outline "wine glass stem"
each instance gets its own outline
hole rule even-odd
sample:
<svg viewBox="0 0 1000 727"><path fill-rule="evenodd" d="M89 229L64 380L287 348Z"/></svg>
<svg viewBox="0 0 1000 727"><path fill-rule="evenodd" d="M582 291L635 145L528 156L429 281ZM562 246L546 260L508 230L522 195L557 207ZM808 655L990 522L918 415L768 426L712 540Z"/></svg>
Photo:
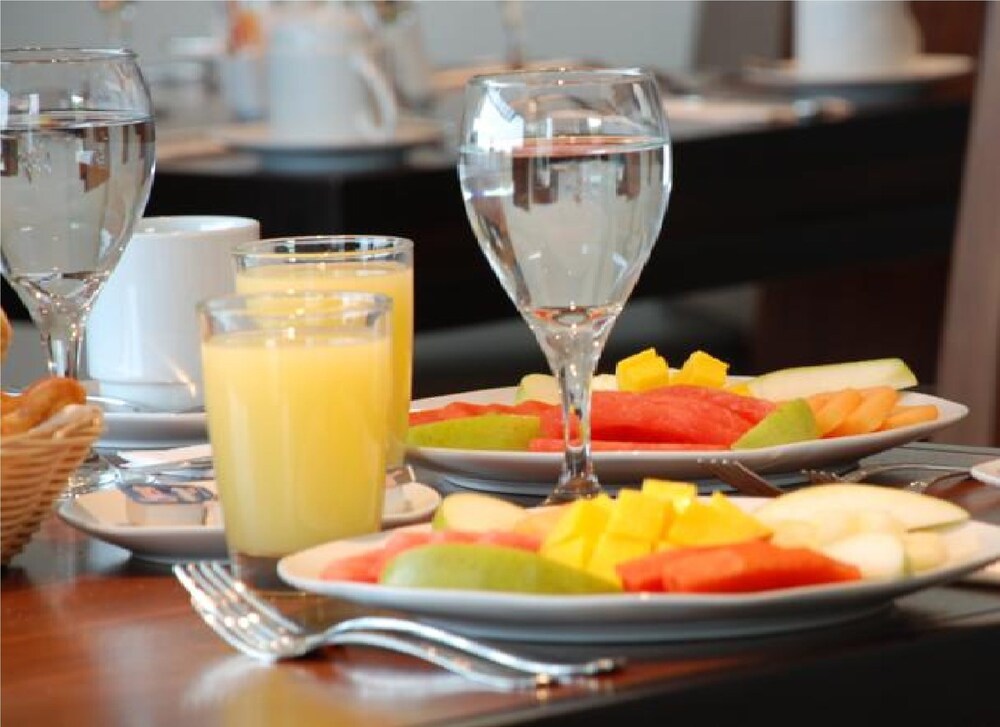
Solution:
<svg viewBox="0 0 1000 727"><path fill-rule="evenodd" d="M65 312L61 315L51 315L41 321L40 330L44 346L46 347L49 373L54 376L61 376L79 379L79 365L83 327L83 315Z"/></svg>
<svg viewBox="0 0 1000 727"><path fill-rule="evenodd" d="M546 335L544 347L559 382L564 426L564 439L565 455L563 469L556 487L548 498L545 504L552 504L593 497L601 493L601 487L593 467L591 455L591 425L590 418L591 382L597 359L597 346L592 335L557 335Z"/></svg>

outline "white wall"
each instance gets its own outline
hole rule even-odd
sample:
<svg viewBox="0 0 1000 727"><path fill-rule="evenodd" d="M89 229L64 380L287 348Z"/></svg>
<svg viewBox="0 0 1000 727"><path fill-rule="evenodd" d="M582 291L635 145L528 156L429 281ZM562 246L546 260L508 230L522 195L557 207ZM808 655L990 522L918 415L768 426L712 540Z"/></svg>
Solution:
<svg viewBox="0 0 1000 727"><path fill-rule="evenodd" d="M523 7L528 58L580 58L624 65L647 65L667 69L689 69L693 64L698 44L704 45L704 30L700 25L704 4L696 0L643 1L627 0L526 0ZM484 57L500 58L504 48L500 11L494 0L416 0L429 58L437 65L454 65ZM0 35L4 47L27 45L89 45L107 43L105 24L95 0L3 0L0 4ZM221 0L141 0L134 5L133 44L146 65L168 60L170 37L208 36L220 32L225 14ZM741 3L740 33L724 40L732 55L772 55L777 32L770 29L774 22L774 3ZM733 45L747 44L746 53ZM715 3L714 11L729 3Z"/></svg>

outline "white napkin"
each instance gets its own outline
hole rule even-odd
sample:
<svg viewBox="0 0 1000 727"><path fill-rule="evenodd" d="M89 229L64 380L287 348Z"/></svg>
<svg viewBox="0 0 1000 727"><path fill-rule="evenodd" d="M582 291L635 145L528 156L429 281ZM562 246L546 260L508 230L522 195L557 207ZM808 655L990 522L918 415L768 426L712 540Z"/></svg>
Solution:
<svg viewBox="0 0 1000 727"><path fill-rule="evenodd" d="M183 461L198 457L208 457L212 455L211 444L201 444L169 449L155 450L139 450L119 451L118 455L128 462L135 464L166 464ZM400 515L410 511L414 508L404 490L392 476L387 476L385 481L386 491L384 510L386 514Z"/></svg>
<svg viewBox="0 0 1000 727"><path fill-rule="evenodd" d="M203 457L210 457L212 453L210 444L203 444L175 448L158 450L149 449L141 450L119 451L118 455L127 461L134 464L165 464Z"/></svg>

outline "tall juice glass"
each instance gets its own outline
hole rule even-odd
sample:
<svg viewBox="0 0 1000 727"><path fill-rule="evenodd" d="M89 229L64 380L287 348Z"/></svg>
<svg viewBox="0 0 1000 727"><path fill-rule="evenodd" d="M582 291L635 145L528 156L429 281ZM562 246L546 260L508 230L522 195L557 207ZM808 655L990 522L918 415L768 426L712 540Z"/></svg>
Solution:
<svg viewBox="0 0 1000 727"><path fill-rule="evenodd" d="M272 239L238 246L235 251L236 275L236 291L241 294L297 290L356 290L387 295L392 301L392 349L393 369L390 404L390 434L387 466L391 469L403 466L406 434L411 393L413 339L413 243L409 240L395 237L346 235Z"/></svg>
<svg viewBox="0 0 1000 727"><path fill-rule="evenodd" d="M206 411L228 546L236 574L254 589L284 590L276 572L277 561L285 555L329 540L374 532L380 528L383 503L391 364L390 318L391 302L386 296L357 292L300 292L212 298L199 306Z"/></svg>

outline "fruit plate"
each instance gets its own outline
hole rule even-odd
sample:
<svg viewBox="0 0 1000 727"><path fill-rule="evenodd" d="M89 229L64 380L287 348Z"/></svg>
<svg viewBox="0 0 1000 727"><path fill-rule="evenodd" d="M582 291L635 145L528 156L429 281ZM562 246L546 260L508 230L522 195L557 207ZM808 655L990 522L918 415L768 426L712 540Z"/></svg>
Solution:
<svg viewBox="0 0 1000 727"><path fill-rule="evenodd" d="M827 626L862 618L887 609L898 597L963 577L1000 558L1000 527L971 520L942 531L953 557L946 564L915 576L894 580L803 587L748 594L628 594L565 596L394 587L320 579L320 572L330 561L378 546L387 536L383 534L332 542L291 555L279 561L278 572L294 588L367 606L395 609L468 634L490 638L539 642L613 642L682 641L754 636ZM731 500L750 511L766 500L736 497ZM427 524L407 529L427 529Z"/></svg>
<svg viewBox="0 0 1000 727"><path fill-rule="evenodd" d="M594 452L595 468L602 483L611 485L634 484L646 476L673 479L702 479L710 476L698 462L700 458L724 456L739 461L762 474L780 474L807 468L822 468L849 462L922 438L962 419L969 411L964 405L931 395L907 392L900 397L899 403L908 405L933 404L939 408L939 418L934 421L871 434L816 440L750 450L730 451L669 451ZM504 492L503 483L519 483L518 492L524 495L526 482L541 495L548 493L560 472L563 456L559 453L495 451L409 446L406 457L412 463L441 473L470 488ZM437 408L456 401L479 403L513 403L516 388L507 387L467 392L418 400L413 403L413 410Z"/></svg>

